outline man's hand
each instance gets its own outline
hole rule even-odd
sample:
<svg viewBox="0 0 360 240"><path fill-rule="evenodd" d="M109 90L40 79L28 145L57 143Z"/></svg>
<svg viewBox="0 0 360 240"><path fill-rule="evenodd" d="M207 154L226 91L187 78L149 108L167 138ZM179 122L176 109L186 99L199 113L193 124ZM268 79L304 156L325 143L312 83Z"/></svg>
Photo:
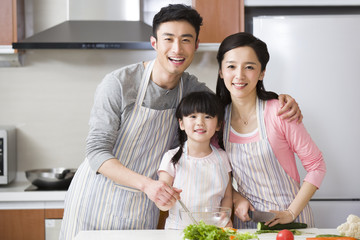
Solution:
<svg viewBox="0 0 360 240"><path fill-rule="evenodd" d="M167 183L160 181L158 181L152 180L151 184L149 184L145 187L144 191L149 198L150 200L154 201L160 210L165 211L169 210L175 204L178 199L180 199L180 194L182 190L175 188L170 187Z"/></svg>
<svg viewBox="0 0 360 240"><path fill-rule="evenodd" d="M281 107L280 111L279 109L277 116L281 116L282 119L288 119L288 121L298 120L297 121L297 123L301 123L303 118L303 116L300 109L298 104L297 103L294 98L293 99L290 95L284 94L280 94L279 96L279 100Z"/></svg>

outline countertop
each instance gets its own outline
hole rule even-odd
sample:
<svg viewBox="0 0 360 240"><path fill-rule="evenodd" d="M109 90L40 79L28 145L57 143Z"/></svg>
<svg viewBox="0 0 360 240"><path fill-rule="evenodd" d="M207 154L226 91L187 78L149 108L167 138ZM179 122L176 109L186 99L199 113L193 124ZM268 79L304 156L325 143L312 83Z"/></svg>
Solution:
<svg viewBox="0 0 360 240"><path fill-rule="evenodd" d="M25 179L20 179L20 181L13 182L8 185L0 185L0 209L32 209L55 208L63 208L66 191L65 190L59 191L24 191L32 184Z"/></svg>
<svg viewBox="0 0 360 240"><path fill-rule="evenodd" d="M100 240L104 239L109 240L126 240L130 239L135 240L141 239L152 240L169 240L167 239L179 240L183 239L182 230L107 230L105 231L82 231L76 236L75 240ZM325 229L310 228L306 229L301 229L302 235L296 235L294 240L304 240L308 237L313 237L319 234L339 234L336 229ZM260 240L276 240L276 233L267 233L265 234L258 234ZM255 229L249 229L247 230L238 230L241 232L255 232Z"/></svg>

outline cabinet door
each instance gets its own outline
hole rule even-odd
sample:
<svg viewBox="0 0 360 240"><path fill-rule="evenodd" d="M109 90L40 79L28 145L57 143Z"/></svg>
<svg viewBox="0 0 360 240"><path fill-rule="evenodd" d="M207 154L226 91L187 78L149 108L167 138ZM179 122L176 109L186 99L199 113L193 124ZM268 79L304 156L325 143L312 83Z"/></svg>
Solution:
<svg viewBox="0 0 360 240"><path fill-rule="evenodd" d="M12 45L12 42L15 42L24 37L24 0L1 0L0 3L0 45Z"/></svg>
<svg viewBox="0 0 360 240"><path fill-rule="evenodd" d="M193 0L192 4L194 8L198 11L203 18L203 25L201 28L199 38L201 43L219 43L226 37L237 32L244 31L244 0Z"/></svg>
<svg viewBox="0 0 360 240"><path fill-rule="evenodd" d="M13 9L13 5L12 0L1 0L0 7L0 27L1 31L0 38L0 45L11 45L13 38L13 17L12 19L13 13L12 14Z"/></svg>
<svg viewBox="0 0 360 240"><path fill-rule="evenodd" d="M63 217L64 209L45 209L45 219L62 219Z"/></svg>
<svg viewBox="0 0 360 240"><path fill-rule="evenodd" d="M23 240L45 240L45 226L44 224L45 220L44 215L45 217L44 209L34 209L30 210L0 210L0 239Z"/></svg>

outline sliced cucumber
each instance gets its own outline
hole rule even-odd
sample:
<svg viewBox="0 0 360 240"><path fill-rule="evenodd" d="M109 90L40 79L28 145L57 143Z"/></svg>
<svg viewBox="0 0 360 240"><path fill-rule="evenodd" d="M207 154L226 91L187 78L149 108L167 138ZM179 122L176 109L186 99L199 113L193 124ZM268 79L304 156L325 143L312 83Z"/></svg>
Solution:
<svg viewBox="0 0 360 240"><path fill-rule="evenodd" d="M289 229L298 229L307 228L307 224L303 223L294 222L285 224L278 224L274 226L270 227L263 222L259 222L257 226L257 230L278 230Z"/></svg>

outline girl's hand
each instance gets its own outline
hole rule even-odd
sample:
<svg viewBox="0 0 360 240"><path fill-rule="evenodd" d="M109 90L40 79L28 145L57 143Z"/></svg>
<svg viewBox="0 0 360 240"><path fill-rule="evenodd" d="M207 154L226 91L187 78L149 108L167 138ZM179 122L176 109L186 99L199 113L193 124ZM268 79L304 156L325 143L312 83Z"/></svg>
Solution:
<svg viewBox="0 0 360 240"><path fill-rule="evenodd" d="M234 212L239 219L244 222L248 221L252 220L251 219L248 214L249 209L252 211L256 210L254 208L247 199L240 195L238 192L234 191L233 192L233 198L234 208Z"/></svg>
<svg viewBox="0 0 360 240"><path fill-rule="evenodd" d="M280 116L281 114L282 119L288 119L288 121L298 120L297 121L297 123L301 123L303 118L301 111L298 104L297 103L294 98L293 99L290 95L284 94L280 94L279 97L279 101L281 106L282 106L280 110L278 112L278 116Z"/></svg>
<svg viewBox="0 0 360 240"><path fill-rule="evenodd" d="M272 220L265 223L265 225L269 225L267 226L271 227L277 224L283 224L293 222L293 218L292 214L288 211L287 210L283 211L278 211L270 210L270 212L272 212L276 214L275 218Z"/></svg>
<svg viewBox="0 0 360 240"><path fill-rule="evenodd" d="M233 222L232 224L231 218L225 227L231 227L232 229L233 225Z"/></svg>
<svg viewBox="0 0 360 240"><path fill-rule="evenodd" d="M182 190L175 188L170 187L166 182L152 180L151 184L149 184L145 187L144 191L147 196L148 196L150 200L154 201L160 210L165 211L169 210L176 202L180 198L180 194Z"/></svg>

